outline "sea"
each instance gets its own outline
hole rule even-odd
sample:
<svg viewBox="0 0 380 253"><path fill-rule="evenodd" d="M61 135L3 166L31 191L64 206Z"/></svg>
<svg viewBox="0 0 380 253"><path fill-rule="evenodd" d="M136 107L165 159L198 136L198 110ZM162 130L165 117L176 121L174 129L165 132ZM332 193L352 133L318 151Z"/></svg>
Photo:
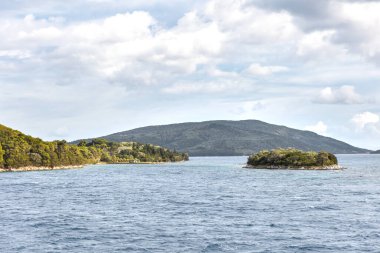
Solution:
<svg viewBox="0 0 380 253"><path fill-rule="evenodd" d="M338 155L339 163L347 169L336 171L262 170L242 168L248 157L193 157L187 162L149 165L94 165L79 169L44 171L0 173L0 253L15 252L163 252L274 252L278 253L309 252L380 252L380 155Z"/></svg>

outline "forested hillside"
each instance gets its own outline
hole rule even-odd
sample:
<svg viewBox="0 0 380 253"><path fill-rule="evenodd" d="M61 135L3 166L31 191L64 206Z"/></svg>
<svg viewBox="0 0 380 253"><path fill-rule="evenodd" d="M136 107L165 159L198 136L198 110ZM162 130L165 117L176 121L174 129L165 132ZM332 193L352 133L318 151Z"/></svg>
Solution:
<svg viewBox="0 0 380 253"><path fill-rule="evenodd" d="M369 150L361 149L335 139L319 135L313 132L294 129L283 126L275 125L256 120L230 121L224 121L211 121L191 123L185 123L166 125L144 127L117 133L102 137L110 141L120 142L125 141L134 141L153 144L163 146L183 152L187 152L192 156L216 156L239 155L248 155L261 150L293 147L305 151L326 151L337 154L368 153Z"/></svg>
<svg viewBox="0 0 380 253"><path fill-rule="evenodd" d="M166 162L188 160L187 154L180 153L171 151L165 148L152 145L132 142L116 143L100 139L96 139L89 142L82 141L77 145L68 144L66 141L60 141L46 142L38 138L31 137L13 129L0 125L0 168L16 168L32 166L33 167L54 167L75 165L92 164L100 162L113 163L131 163L154 162Z"/></svg>

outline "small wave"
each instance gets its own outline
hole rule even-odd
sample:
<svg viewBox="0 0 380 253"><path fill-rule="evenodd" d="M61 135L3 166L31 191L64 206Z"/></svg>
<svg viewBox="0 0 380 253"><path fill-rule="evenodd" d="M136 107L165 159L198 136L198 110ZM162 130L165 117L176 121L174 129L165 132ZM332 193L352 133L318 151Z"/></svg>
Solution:
<svg viewBox="0 0 380 253"><path fill-rule="evenodd" d="M208 244L202 251L203 252L217 252L222 251L221 245L214 243L210 243L212 244Z"/></svg>

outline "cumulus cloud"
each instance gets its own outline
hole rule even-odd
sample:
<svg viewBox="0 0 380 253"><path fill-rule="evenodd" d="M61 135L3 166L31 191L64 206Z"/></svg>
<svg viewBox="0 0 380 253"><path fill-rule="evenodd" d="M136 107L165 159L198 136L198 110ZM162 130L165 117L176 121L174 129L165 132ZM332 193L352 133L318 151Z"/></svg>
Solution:
<svg viewBox="0 0 380 253"><path fill-rule="evenodd" d="M314 31L310 33L305 34L299 41L297 45L297 55L313 60L320 58L329 58L332 54L336 57L345 55L346 51L342 46L336 45L331 41L336 32L335 30L324 30L322 31Z"/></svg>
<svg viewBox="0 0 380 253"><path fill-rule="evenodd" d="M240 1L230 0L222 1L210 0L183 15L174 26L166 27L150 13L146 11L134 11L115 14L99 18L73 22L54 16L46 18L39 18L32 14L26 15L23 19L15 18L1 18L0 34L4 39L0 42L0 46L4 49L0 55L31 60L24 62L23 68L30 68L33 73L42 73L33 69L44 64L49 66L49 76L56 74L56 79L64 79L70 76L70 80L61 83L75 83L71 81L82 75L92 75L109 82L132 86L165 84L179 78L184 79L191 75L196 74L205 66L209 66L209 75L215 77L226 76L238 78L237 71L223 71L210 67L220 64L240 64L248 73L258 76L264 76L287 71L289 67L277 64L272 55L279 55L285 62L295 54L301 57L326 57L330 60L330 55L343 55L347 52L338 45L334 44L339 30L334 28L314 31L301 31L298 17L299 13L291 3L287 4L289 10L282 8L265 9L246 0ZM267 65L257 64L258 59L266 59ZM327 8L325 3L317 8L321 14L323 8ZM358 18L355 22L363 22Z"/></svg>
<svg viewBox="0 0 380 253"><path fill-rule="evenodd" d="M351 120L354 124L358 130L362 130L368 127L375 129L373 128L378 128L378 123L380 122L380 118L379 115L376 114L371 112L365 112L354 115L354 116Z"/></svg>
<svg viewBox="0 0 380 253"><path fill-rule="evenodd" d="M364 102L364 100L361 95L360 95L355 91L355 87L353 86L341 86L340 88L336 88L336 89L329 87L324 88L320 91L318 96L315 100L316 103L333 104L359 104Z"/></svg>
<svg viewBox="0 0 380 253"><path fill-rule="evenodd" d="M340 10L336 15L347 25L342 29L337 28L338 32L335 42L347 45L350 49L379 64L380 64L380 35L378 32L378 25L380 21L380 1L352 1L350 2L342 2L340 6Z"/></svg>
<svg viewBox="0 0 380 253"><path fill-rule="evenodd" d="M315 125L310 125L305 127L305 130L311 131L321 135L325 135L327 134L327 130L328 128L326 124L322 121L317 122Z"/></svg>
<svg viewBox="0 0 380 253"><path fill-rule="evenodd" d="M250 85L241 80L239 81L225 79L225 80L206 81L198 82L187 82L179 83L163 88L163 93L174 94L182 94L203 93L220 93L228 91L235 93L248 90L251 88Z"/></svg>
<svg viewBox="0 0 380 253"><path fill-rule="evenodd" d="M253 63L255 64L251 64L248 68L247 71L249 74L263 76L269 75L280 72L284 72L288 71L288 68L283 66L263 66L259 64Z"/></svg>
<svg viewBox="0 0 380 253"><path fill-rule="evenodd" d="M0 46L5 49L1 55L26 59L23 63L19 62L14 66L26 74L31 74L36 78L62 85L74 85L78 82L83 82L86 76L91 76L112 84L121 84L130 89L147 85L161 85L181 81L181 88L193 75L201 76L203 69L208 69L206 74L215 78L226 77L240 80L239 71L223 71L214 66L233 62L235 57L243 54L246 58L248 72L254 75L267 75L288 70L286 66L249 64L256 55L235 51L253 44L264 45L269 48L271 45L292 44L295 36L299 36L299 32L290 15L285 12L269 12L248 4L248 2L230 0L223 2L211 0L204 4L205 8L197 8L184 14L173 27L165 27L147 11L136 11L116 14L101 18L73 22L57 17L39 18L32 14L26 15L23 19L15 18L3 18L0 33L5 39L0 42ZM188 90L216 90L215 82L210 82L210 88L195 89L193 84L189 84ZM165 87L161 91L167 92L175 88ZM235 87L222 84L223 87Z"/></svg>
<svg viewBox="0 0 380 253"><path fill-rule="evenodd" d="M166 111L177 107L171 103L180 99L187 111L184 115L207 115L206 110L194 112L193 102L203 99L218 108L223 101L235 105L243 101L260 101L274 99L263 108L261 103L247 103L244 107L247 114L236 114L236 117L261 117L283 124L299 124L298 120L314 109L317 119L327 115L334 115L331 120L338 124L335 115L342 115L342 110L347 113L356 114L358 106L349 106L355 104L361 104L362 111L372 111L364 94L379 94L380 90L375 84L380 81L379 68L372 62L380 62L378 23L378 1L366 1L242 0L173 1L165 0L143 1L90 0L82 1L32 1L21 0L10 3L0 2L0 83L1 87L0 98L1 118L12 122L17 118L26 125L34 124L37 131L44 124L52 136L60 124L68 127L68 137L82 126L85 134L94 124L102 129L108 125L94 122L94 118L118 119L123 126L130 124L129 117L136 117L135 108L147 118L150 108L166 103L159 110ZM308 110L294 101L305 101L304 95L319 88L321 84L328 86L319 92ZM346 104L345 108L337 106L327 113L314 103L333 104ZM362 95L351 86L337 87L340 83L350 84L355 83ZM324 133L322 124L308 127ZM224 110L219 112L218 117L232 117ZM329 135L336 129L329 121ZM175 121L175 115L169 119ZM286 110L284 104L290 105Z"/></svg>
<svg viewBox="0 0 380 253"><path fill-rule="evenodd" d="M31 56L30 52L23 50L0 50L0 57L5 57L9 58L22 59L30 58Z"/></svg>
<svg viewBox="0 0 380 253"><path fill-rule="evenodd" d="M250 1L242 0L244 1L228 0L222 1L212 0L207 2L204 14L207 17L215 21L228 35L230 41L236 41L248 43L279 43L293 39L299 33L298 29L294 23L291 15L283 11L267 11L249 3Z"/></svg>
<svg viewBox="0 0 380 253"><path fill-rule="evenodd" d="M378 32L378 24L380 20L380 2L371 0L356 1L346 0L324 0L309 2L298 0L286 0L282 1L272 0L254 0L255 4L265 9L277 11L282 10L286 11L292 15L298 28L302 30L307 36L301 39L298 54L303 56L307 53L313 53L314 56L319 53L336 51L341 54L346 52L346 50L380 64L380 36ZM335 58L338 55L334 54Z"/></svg>
<svg viewBox="0 0 380 253"><path fill-rule="evenodd" d="M57 24L49 19L37 19L32 15L28 15L22 20L7 20L3 23L8 24L0 28L0 33L8 38L1 42L3 48L11 48L7 50L2 50L0 55L23 58L29 57L30 54L23 53L17 47L31 51L39 61L48 64L53 59L59 69L71 65L91 71L92 75L96 74L101 78L120 81L135 82L146 84L157 83L158 79L169 74L190 74L196 71L198 65L210 63L221 50L224 35L219 30L215 23L201 20L195 12L190 12L180 19L175 27L168 29L160 27L157 22L149 13L142 11L130 12L132 13L117 14L103 19L84 21L72 24ZM69 62L73 64L61 65Z"/></svg>

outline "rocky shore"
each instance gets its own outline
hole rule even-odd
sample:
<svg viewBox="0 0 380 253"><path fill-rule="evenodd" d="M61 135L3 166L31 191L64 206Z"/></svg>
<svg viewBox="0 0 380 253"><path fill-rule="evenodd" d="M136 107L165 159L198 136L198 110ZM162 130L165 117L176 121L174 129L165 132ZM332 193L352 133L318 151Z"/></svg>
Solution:
<svg viewBox="0 0 380 253"><path fill-rule="evenodd" d="M317 152L313 151L305 151L299 150L292 148L283 149L265 150L253 154L249 156L247 161L246 168L264 169L281 170L340 170L343 168L338 165L338 161L336 156L334 154L324 151Z"/></svg>
<svg viewBox="0 0 380 253"><path fill-rule="evenodd" d="M58 166L52 167L44 167L28 166L17 168L0 168L0 173L3 172L16 172L37 171L44 171L54 170L75 169L79 169L89 165L98 165L113 164L117 165L128 164L132 165L145 164L147 165L152 164L159 164L176 163L180 163L185 161L176 161L174 162L144 162L116 163L110 163L100 162L95 164L79 165Z"/></svg>
<svg viewBox="0 0 380 253"><path fill-rule="evenodd" d="M43 171L54 170L73 169L77 169L82 168L86 165L68 165L70 166L65 166L47 167L42 167L28 166L17 168L0 168L0 172L16 172L35 171Z"/></svg>
<svg viewBox="0 0 380 253"><path fill-rule="evenodd" d="M259 166L247 165L242 168L258 169L277 170L342 170L345 168L343 167L338 165L324 166L312 166L308 167L306 166L298 167L280 166Z"/></svg>

